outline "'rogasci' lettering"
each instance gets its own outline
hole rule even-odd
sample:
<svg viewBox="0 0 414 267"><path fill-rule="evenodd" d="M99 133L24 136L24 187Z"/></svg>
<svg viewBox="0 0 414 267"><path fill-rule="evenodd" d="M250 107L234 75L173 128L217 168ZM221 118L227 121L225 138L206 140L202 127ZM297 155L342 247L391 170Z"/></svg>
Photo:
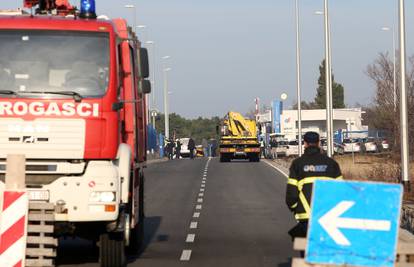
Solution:
<svg viewBox="0 0 414 267"><path fill-rule="evenodd" d="M64 103L59 107L58 103L52 102L48 103L36 102L27 103L23 102L17 102L13 103L9 102L0 102L0 116L22 116L26 115L41 116L65 116L69 117L73 116L88 117L99 117L99 104L81 103L77 104L68 102L69 103Z"/></svg>

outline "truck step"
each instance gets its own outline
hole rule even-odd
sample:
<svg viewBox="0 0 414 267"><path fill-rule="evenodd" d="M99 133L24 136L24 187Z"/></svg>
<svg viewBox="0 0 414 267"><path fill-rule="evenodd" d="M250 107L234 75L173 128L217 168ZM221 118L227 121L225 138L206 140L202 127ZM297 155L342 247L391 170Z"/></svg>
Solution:
<svg viewBox="0 0 414 267"><path fill-rule="evenodd" d="M27 240L26 259L25 266L30 267L40 266L47 267L51 267L55 266L56 249L59 241L53 236L54 230L54 214L55 208L54 204L41 202L30 202L29 205Z"/></svg>

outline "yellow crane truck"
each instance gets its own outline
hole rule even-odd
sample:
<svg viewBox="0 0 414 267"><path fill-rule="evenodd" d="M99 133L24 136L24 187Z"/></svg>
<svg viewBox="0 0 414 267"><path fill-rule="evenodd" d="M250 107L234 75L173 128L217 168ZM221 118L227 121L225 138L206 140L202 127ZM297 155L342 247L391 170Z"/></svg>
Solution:
<svg viewBox="0 0 414 267"><path fill-rule="evenodd" d="M229 162L233 159L247 159L251 162L260 162L260 145L258 137L256 121L244 118L240 113L234 112L229 112L223 120L219 128L220 130L220 146L219 144L220 158L220 162Z"/></svg>

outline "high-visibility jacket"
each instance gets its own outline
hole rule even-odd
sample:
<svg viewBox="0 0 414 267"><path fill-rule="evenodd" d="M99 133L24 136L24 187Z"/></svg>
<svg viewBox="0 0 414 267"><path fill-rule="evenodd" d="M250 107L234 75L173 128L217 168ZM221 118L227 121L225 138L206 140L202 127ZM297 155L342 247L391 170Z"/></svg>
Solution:
<svg viewBox="0 0 414 267"><path fill-rule="evenodd" d="M295 160L291 164L286 193L286 203L291 211L294 212L296 220L301 221L306 221L310 218L313 183L317 180L325 180L342 179L340 168L336 161L324 154L322 154L319 147L312 146L305 149L304 154L299 158Z"/></svg>

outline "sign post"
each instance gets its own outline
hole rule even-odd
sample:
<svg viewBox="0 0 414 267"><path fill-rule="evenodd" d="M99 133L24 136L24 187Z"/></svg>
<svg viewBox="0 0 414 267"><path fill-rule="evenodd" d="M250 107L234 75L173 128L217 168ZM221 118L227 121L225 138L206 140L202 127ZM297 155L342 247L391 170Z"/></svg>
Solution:
<svg viewBox="0 0 414 267"><path fill-rule="evenodd" d="M0 188L0 196L1 200L0 211L0 266L5 267L25 266L25 258L27 234L28 195L25 189L25 159L24 155L8 155L6 171L5 188Z"/></svg>

